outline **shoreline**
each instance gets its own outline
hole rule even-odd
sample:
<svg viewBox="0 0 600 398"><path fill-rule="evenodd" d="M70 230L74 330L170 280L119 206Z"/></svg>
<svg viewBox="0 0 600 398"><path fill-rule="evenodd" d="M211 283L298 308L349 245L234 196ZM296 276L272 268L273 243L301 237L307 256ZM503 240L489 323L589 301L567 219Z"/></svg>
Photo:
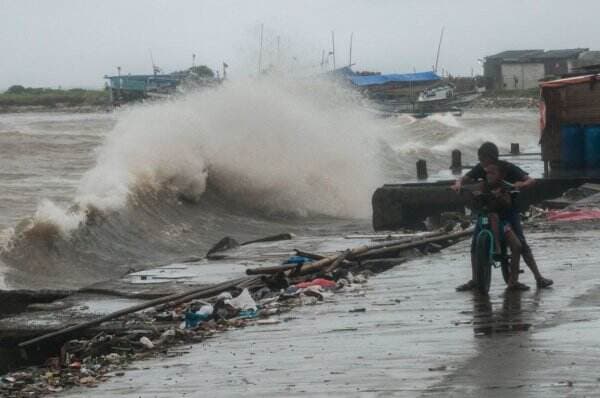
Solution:
<svg viewBox="0 0 600 398"><path fill-rule="evenodd" d="M282 382L289 386L290 393L323 388L352 396L370 388L381 388L380 392L408 388L412 391L447 393L460 390L465 383L486 392L491 382L503 391L510 391L515 379L498 380L494 371L465 372L471 362L486 361L497 350L509 349L511 355L498 359L502 362L520 361L523 355L535 356L537 350L552 359L538 358L537 379L527 382L528 372L522 376L526 391L537 391L541 388L552 396L562 396L568 386L581 393L593 387L592 372L588 356L571 365L568 372L553 365L553 361L568 361L579 349L567 343L548 348L542 335L565 336L565 330L581 331L595 322L599 314L589 313L584 298L593 293L593 279L577 277L582 273L592 276L596 257L588 241L598 235L598 222L560 223L534 221L526 224L528 235L545 273L557 281L556 288L511 294L505 291L499 273L495 272L489 299L485 300L475 294L454 292L453 286L468 274L464 256L468 243L463 242L432 256L416 256L400 266L387 268L366 279L355 274L358 282L320 301L313 297L296 305L267 308L266 316L217 324L209 323L194 332L168 332L160 323L145 325L155 312L125 318L129 327L136 329L134 354L117 351L109 352L93 360L75 356L71 366L58 369L52 360L49 367L42 369L54 384L49 393L61 393L74 397L96 386L99 396L143 394L146 388L161 397L194 389L199 377L202 385L216 383L221 395L277 390ZM576 257L555 258L565 244L586 251L578 270L563 266ZM410 384L384 382L378 364L389 363L396 375L392 380L411 380ZM155 347L150 349L138 342L146 329L159 328L152 337ZM371 377L354 379L352 357L365 364L364 372ZM220 365L213 371L208 368L185 365L215 360ZM187 374L172 391L164 381L181 377L182 372ZM348 356L347 344L358 344L346 360L327 363L333 358ZM218 376L220 370L227 369L232 380L224 383ZM313 370L295 375L295 363L303 369L303 361ZM281 252L282 243L265 246L261 250ZM414 345L432 354L412 357ZM27 378L33 371L24 367L15 377ZM326 366L323 370L310 359L321 356ZM247 252L231 253L233 261L248 257ZM285 352L285 356L272 356L273 344ZM522 280L531 285L532 275L526 270ZM333 238L325 247L339 246L340 240ZM72 341L82 345L88 337ZM385 341L374 346L378 335ZM291 369L284 366L289 356ZM547 246L549 238L558 244ZM389 346L394 340L399 347ZM264 379L275 378L271 384Z"/></svg>
<svg viewBox="0 0 600 398"><path fill-rule="evenodd" d="M113 108L108 105L73 105L75 106L67 105L47 106L41 105L15 105L11 106L0 106L0 114L8 114L15 113L13 114L38 113L91 113L112 112Z"/></svg>

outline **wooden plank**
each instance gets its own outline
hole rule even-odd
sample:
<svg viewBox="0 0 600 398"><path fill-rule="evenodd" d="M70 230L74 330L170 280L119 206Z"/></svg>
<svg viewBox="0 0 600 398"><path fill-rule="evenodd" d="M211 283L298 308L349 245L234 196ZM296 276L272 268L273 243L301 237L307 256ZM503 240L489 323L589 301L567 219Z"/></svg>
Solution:
<svg viewBox="0 0 600 398"><path fill-rule="evenodd" d="M239 278L208 287L192 289L188 291L152 300L120 310L93 320L81 323L49 333L20 343L18 347L23 348L52 338L69 334L91 327L99 325L104 322L117 318L121 316L140 311L154 306L171 302L183 302L202 297L209 297L215 295L232 288L253 278L244 277L246 278Z"/></svg>

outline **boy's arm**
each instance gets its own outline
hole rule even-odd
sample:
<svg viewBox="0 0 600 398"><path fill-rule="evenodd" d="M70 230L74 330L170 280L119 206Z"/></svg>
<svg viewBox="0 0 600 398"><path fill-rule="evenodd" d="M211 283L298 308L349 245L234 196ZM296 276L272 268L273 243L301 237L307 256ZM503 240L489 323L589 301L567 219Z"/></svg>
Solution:
<svg viewBox="0 0 600 398"><path fill-rule="evenodd" d="M531 186L535 184L536 180L527 175L523 180L515 182L513 185L517 188L521 189L522 188L526 188Z"/></svg>
<svg viewBox="0 0 600 398"><path fill-rule="evenodd" d="M477 163L477 165L463 176L455 181L455 182L451 187L454 191L458 192L462 187L462 185L471 183L476 182L478 178L485 178L485 173L481 165Z"/></svg>

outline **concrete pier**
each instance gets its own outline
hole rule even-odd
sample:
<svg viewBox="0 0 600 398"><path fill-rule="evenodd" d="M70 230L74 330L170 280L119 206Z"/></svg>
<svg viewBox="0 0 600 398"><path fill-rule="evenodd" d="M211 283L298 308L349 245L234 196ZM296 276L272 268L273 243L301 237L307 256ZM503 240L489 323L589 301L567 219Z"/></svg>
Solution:
<svg viewBox="0 0 600 398"><path fill-rule="evenodd" d="M441 181L430 183L420 183L385 185L376 190L372 198L373 215L372 221L374 230L395 230L403 228L416 228L423 227L423 223L427 217L435 217L444 212L454 211L463 212L467 204L466 200L449 188L454 181ZM561 196L566 190L580 186L585 183L600 183L600 178L585 178L563 178L539 179L533 187L525 189L519 194L519 203L522 210L527 209L530 205L540 203L545 200Z"/></svg>

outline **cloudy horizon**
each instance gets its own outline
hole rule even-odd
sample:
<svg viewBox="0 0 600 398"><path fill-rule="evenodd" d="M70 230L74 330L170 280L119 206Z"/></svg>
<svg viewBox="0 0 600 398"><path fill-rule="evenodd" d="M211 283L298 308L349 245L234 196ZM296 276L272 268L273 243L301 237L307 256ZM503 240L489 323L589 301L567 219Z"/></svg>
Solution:
<svg viewBox="0 0 600 398"><path fill-rule="evenodd" d="M228 73L232 78L250 75L257 71L260 24L264 25L263 65L268 65L281 60L300 73L319 72L322 53L331 51L331 32L335 31L336 67L348 64L349 37L353 34L352 61L355 69L402 73L430 70L434 63L441 27L445 29L438 68L454 75L481 74L480 58L509 49L528 49L593 48L600 29L595 20L600 10L600 2L584 0L576 5L586 13L573 13L572 5L557 1L482 1L464 0L454 2L432 1L282 1L264 0L247 2L237 1L150 1L132 0L125 2L110 0L92 3L69 0L40 1L28 0L16 1L0 0L0 22L4 39L0 43L0 91L14 84L37 87L102 87L104 74L116 74L118 65L124 74L152 73L151 53L154 62L166 72L188 68L192 63L192 54L196 54L196 63L219 69L224 61L229 65ZM276 49L278 40L281 49L278 56Z"/></svg>

